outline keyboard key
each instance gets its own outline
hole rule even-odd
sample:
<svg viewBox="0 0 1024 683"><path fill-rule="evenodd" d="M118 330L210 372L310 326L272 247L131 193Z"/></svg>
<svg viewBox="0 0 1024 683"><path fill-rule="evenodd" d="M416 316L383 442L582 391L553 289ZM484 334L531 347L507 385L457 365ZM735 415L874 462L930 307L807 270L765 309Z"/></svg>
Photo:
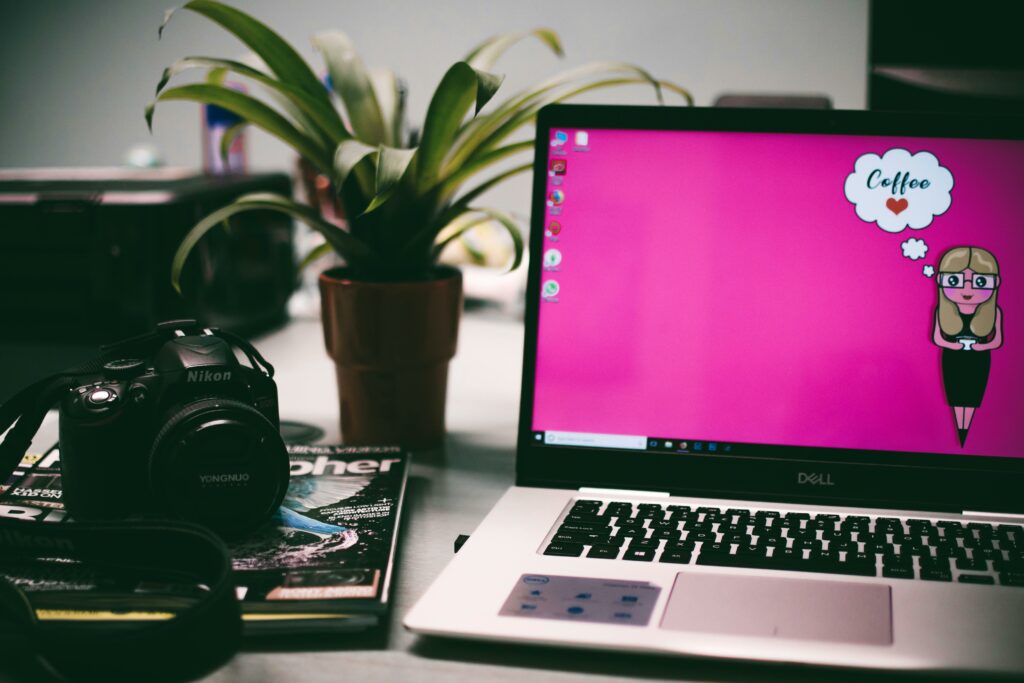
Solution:
<svg viewBox="0 0 1024 683"><path fill-rule="evenodd" d="M702 544L701 554L708 554L712 553L717 554L731 554L731 545L727 543L711 542L706 542Z"/></svg>
<svg viewBox="0 0 1024 683"><path fill-rule="evenodd" d="M660 539L641 539L633 538L629 544L629 549L646 549L657 550L661 543Z"/></svg>
<svg viewBox="0 0 1024 683"><path fill-rule="evenodd" d="M666 549L662 553L658 561L665 563L688 564L692 558L692 552L687 550L670 550Z"/></svg>
<svg viewBox="0 0 1024 683"><path fill-rule="evenodd" d="M944 569L937 568L931 569L922 568L920 572L920 577L922 580L941 581L947 582L952 581L952 573L948 568Z"/></svg>
<svg viewBox="0 0 1024 683"><path fill-rule="evenodd" d="M1004 585L1024 587L1024 572L1004 572L999 574L1000 584Z"/></svg>
<svg viewBox="0 0 1024 683"><path fill-rule="evenodd" d="M604 545L596 545L591 547L586 556L590 558L607 559L613 559L617 558L620 551L619 547Z"/></svg>
<svg viewBox="0 0 1024 683"><path fill-rule="evenodd" d="M550 543L543 553L546 555L555 556L578 557L583 554L583 545L578 543Z"/></svg>
<svg viewBox="0 0 1024 683"><path fill-rule="evenodd" d="M679 540L683 533L675 529L655 529L652 533L651 538L663 539L673 541Z"/></svg>
<svg viewBox="0 0 1024 683"><path fill-rule="evenodd" d="M586 533L593 532L606 532L611 533L611 527L603 522L589 522L567 521L562 524L559 531L567 533L578 532L582 532Z"/></svg>
<svg viewBox="0 0 1024 683"><path fill-rule="evenodd" d="M914 578L914 571L912 566L889 566L883 565L882 572L882 576L889 578L912 579Z"/></svg>
<svg viewBox="0 0 1024 683"><path fill-rule="evenodd" d="M995 582L994 578L988 575L970 574L961 574L958 579L958 581L963 583L984 584L994 584Z"/></svg>
<svg viewBox="0 0 1024 683"><path fill-rule="evenodd" d="M621 559L635 561L642 561L649 562L653 560L656 551L652 549L639 549L627 548Z"/></svg>
<svg viewBox="0 0 1024 683"><path fill-rule="evenodd" d="M922 572L925 570L938 570L949 573L950 569L950 562L949 558L943 557L920 557L920 565Z"/></svg>
<svg viewBox="0 0 1024 683"><path fill-rule="evenodd" d="M913 564L911 555L883 555L883 568L894 568L892 569L912 568Z"/></svg>
<svg viewBox="0 0 1024 683"><path fill-rule="evenodd" d="M552 542L565 543L575 543L592 545L607 542L610 536L596 533L568 533L558 532L552 538Z"/></svg>
<svg viewBox="0 0 1024 683"><path fill-rule="evenodd" d="M982 557L976 557L972 558L964 558L956 560L956 568L962 570L980 570L982 571L987 570L987 561Z"/></svg>

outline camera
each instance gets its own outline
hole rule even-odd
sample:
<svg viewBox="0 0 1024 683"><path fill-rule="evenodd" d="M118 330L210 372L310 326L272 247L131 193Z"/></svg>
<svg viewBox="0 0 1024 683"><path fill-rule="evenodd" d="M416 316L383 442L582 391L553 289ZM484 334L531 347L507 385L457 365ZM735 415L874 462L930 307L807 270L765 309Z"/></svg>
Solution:
<svg viewBox="0 0 1024 683"><path fill-rule="evenodd" d="M191 334L172 323L163 325L155 334L118 344L85 372L72 375L60 404L59 437L65 506L72 516L81 521L117 519L133 515L153 515L197 521L227 536L241 535L264 524L281 504L289 481L289 461L279 430L277 391L271 367L249 344L226 333L206 329ZM237 359L235 346L249 359L248 367Z"/></svg>

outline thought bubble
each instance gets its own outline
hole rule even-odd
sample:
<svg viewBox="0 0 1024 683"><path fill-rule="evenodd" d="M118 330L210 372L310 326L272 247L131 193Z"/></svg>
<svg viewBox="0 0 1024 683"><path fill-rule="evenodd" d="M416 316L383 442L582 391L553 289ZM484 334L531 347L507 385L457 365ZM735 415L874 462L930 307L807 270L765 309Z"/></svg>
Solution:
<svg viewBox="0 0 1024 683"><path fill-rule="evenodd" d="M912 260L918 260L924 258L928 252L928 247L924 240L915 238L910 238L901 243L901 247L903 256Z"/></svg>
<svg viewBox="0 0 1024 683"><path fill-rule="evenodd" d="M922 272L924 276L930 278L934 276L935 271L933 265L924 265Z"/></svg>
<svg viewBox="0 0 1024 683"><path fill-rule="evenodd" d="M898 233L909 227L916 230L928 227L935 216L943 214L950 206L953 177L949 170L941 166L935 156L927 151L911 155L906 149L892 148L881 157L868 152L857 159L853 173L847 176L844 187L846 198L854 205L858 217L869 223L876 223L883 230L890 233Z"/></svg>

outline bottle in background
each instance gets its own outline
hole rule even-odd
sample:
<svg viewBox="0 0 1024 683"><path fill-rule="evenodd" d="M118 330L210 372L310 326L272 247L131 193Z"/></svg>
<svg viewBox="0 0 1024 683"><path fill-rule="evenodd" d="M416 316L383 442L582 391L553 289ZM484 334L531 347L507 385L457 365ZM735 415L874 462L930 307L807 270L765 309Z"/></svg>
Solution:
<svg viewBox="0 0 1024 683"><path fill-rule="evenodd" d="M203 165L205 173L211 175L244 174L247 170L245 130L236 128L244 120L234 113L221 107L209 104L202 107L202 131ZM221 145L224 137L229 134L233 136L226 155L221 154ZM228 83L227 86L245 93L244 85L236 83Z"/></svg>

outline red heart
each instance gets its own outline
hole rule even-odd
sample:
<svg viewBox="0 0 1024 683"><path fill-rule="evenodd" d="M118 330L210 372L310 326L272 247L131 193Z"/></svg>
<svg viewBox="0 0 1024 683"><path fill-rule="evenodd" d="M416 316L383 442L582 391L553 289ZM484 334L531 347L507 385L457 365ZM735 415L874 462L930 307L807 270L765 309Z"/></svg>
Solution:
<svg viewBox="0 0 1024 683"><path fill-rule="evenodd" d="M894 198L889 198L886 202L886 207L895 214L897 215L908 208L908 200L904 198L897 200Z"/></svg>

